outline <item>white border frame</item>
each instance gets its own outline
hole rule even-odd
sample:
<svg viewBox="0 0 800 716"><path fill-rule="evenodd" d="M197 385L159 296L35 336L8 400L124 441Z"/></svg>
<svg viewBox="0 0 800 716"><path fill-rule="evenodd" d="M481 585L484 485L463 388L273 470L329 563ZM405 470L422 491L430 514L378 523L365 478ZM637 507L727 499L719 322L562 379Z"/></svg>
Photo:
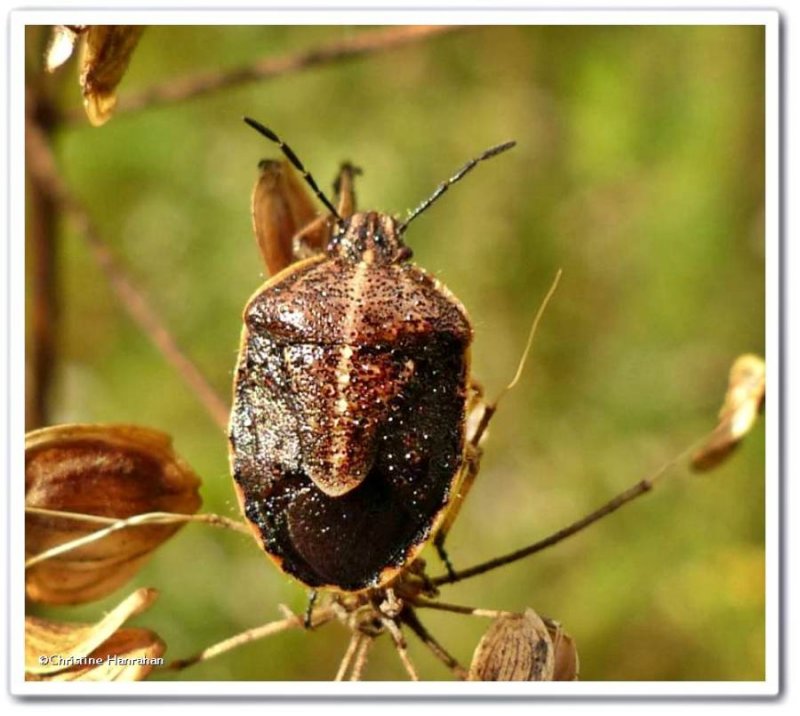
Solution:
<svg viewBox="0 0 800 716"><path fill-rule="evenodd" d="M765 27L766 77L766 284L767 368L772 388L768 403L766 467L766 680L755 682L566 682L512 683L442 682L266 682L210 681L110 683L25 682L24 677L24 593L18 585L24 584L24 557L18 543L24 533L24 487L21 479L9 479L10 608L9 683L11 694L47 697L74 696L138 696L215 697L223 696L366 697L574 697L775 696L780 693L779 634L780 622L780 435L781 397L777 382L780 374L780 107L780 16L777 11L749 10L718 11L578 10L571 11L462 8L458 10L316 9L310 14L307 9L253 11L173 10L21 10L10 13L9 94L9 286L9 465L11 478L24 474L24 321L11 320L25 314L24 269L24 115L25 95L23 63L10 62L24 55L24 26L40 24L119 23L162 25L204 24L383 25L401 24L552 25L760 25Z"/></svg>

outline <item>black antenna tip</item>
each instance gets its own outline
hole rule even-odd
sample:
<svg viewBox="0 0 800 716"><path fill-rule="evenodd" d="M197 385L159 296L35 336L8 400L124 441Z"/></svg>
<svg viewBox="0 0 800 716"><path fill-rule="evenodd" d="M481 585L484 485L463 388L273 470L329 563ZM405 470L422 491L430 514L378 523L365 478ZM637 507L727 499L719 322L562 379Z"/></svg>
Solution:
<svg viewBox="0 0 800 716"><path fill-rule="evenodd" d="M276 134L271 130L256 120L246 116L243 117L243 121L261 134L276 142L280 142L280 141Z"/></svg>

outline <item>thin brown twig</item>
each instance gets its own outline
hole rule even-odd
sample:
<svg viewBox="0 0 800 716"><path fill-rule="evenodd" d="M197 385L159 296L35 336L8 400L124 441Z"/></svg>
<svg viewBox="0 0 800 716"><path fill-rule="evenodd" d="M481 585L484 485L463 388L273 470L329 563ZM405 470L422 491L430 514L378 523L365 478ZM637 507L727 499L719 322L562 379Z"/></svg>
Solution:
<svg viewBox="0 0 800 716"><path fill-rule="evenodd" d="M310 50L274 57L263 58L249 65L220 70L208 71L182 78L174 78L137 93L120 96L115 114L130 113L166 104L184 101L220 90L236 87L252 82L272 79L286 74L359 57L366 54L387 51L415 42L457 30L458 26L399 26L363 32L357 35L325 44ZM69 114L70 122L83 121L83 112L77 110Z"/></svg>
<svg viewBox="0 0 800 716"><path fill-rule="evenodd" d="M408 601L414 606L420 608L425 608L485 618L490 618L494 619L503 616L508 616L514 613L503 610L496 610L479 608L423 599L425 598L416 597Z"/></svg>
<svg viewBox="0 0 800 716"><path fill-rule="evenodd" d="M412 630L423 643L434 655L438 659L460 680L465 680L468 675L468 671L440 644L420 621L413 609L405 609L402 615L403 622Z"/></svg>
<svg viewBox="0 0 800 716"><path fill-rule="evenodd" d="M271 79L285 74L356 57L369 53L391 50L397 47L458 29L456 26L399 26L368 31L355 36L323 45L313 49L281 56L264 58L250 65L225 70L208 72L178 80L172 80L148 89L139 94L121 98L118 111L123 112L135 111L170 102L178 102L211 92L255 81Z"/></svg>
<svg viewBox="0 0 800 716"><path fill-rule="evenodd" d="M58 171L50 146L44 133L35 123L29 120L26 124L26 143L27 165L32 177L72 221L86 241L93 256L105 274L111 287L127 312L198 397L216 424L225 430L228 422L228 406L197 367L183 352L166 326L141 292L128 277L104 242L84 206L70 191Z"/></svg>
<svg viewBox="0 0 800 716"><path fill-rule="evenodd" d="M31 279L31 334L30 379L25 414L27 431L49 423L49 400L56 362L58 314L57 267L55 255L57 215L56 205L48 193L42 190L39 184L31 181L28 186L29 220Z"/></svg>
<svg viewBox="0 0 800 716"><path fill-rule="evenodd" d="M530 545L510 553L487 561L466 569L432 578L431 582L435 587L459 582L515 562L551 547L586 528L652 490L655 485L667 471L694 451L698 445L703 443L708 437L703 437L666 463L650 477L643 479L617 495L601 507L569 525Z"/></svg>
<svg viewBox="0 0 800 716"><path fill-rule="evenodd" d="M27 214L30 253L26 258L32 268L30 273L31 293L31 322L28 383L26 390L26 431L49 424L49 405L58 357L59 298L57 250L58 208L54 199L35 182L28 181L26 187L26 202L30 208ZM26 113L35 120L48 140L56 130L58 121L57 112L52 99L57 90L56 79L30 67L31 78L26 98ZM36 42L26 43L26 47L35 48L39 60L48 41L46 32L40 32Z"/></svg>
<svg viewBox="0 0 800 716"><path fill-rule="evenodd" d="M303 619L294 615L246 631L213 645L190 657L173 661L162 668L173 670L181 670L198 663L208 660L246 644L274 635L293 628L303 628ZM312 617L312 625L316 627L325 624L334 618L334 611L330 608L316 610Z"/></svg>

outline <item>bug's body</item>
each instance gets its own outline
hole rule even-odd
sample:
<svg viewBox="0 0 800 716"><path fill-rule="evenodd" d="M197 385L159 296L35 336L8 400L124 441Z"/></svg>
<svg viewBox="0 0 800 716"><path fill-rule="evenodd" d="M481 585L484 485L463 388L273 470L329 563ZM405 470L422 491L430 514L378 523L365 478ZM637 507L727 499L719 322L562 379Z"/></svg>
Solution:
<svg viewBox="0 0 800 716"><path fill-rule="evenodd" d="M242 508L268 554L287 572L307 585L357 591L386 584L422 549L444 514L464 464L464 432L471 326L461 303L429 275L406 260L411 255L402 242L393 217L371 212L352 215L330 242L324 254L290 265L264 284L246 305L230 430L232 468Z"/></svg>

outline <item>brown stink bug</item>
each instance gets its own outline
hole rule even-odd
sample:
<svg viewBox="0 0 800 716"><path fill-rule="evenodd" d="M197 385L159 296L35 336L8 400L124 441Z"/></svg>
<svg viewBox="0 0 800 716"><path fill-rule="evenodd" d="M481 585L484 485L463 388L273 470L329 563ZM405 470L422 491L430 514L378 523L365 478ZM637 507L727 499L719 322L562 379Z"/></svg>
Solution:
<svg viewBox="0 0 800 716"><path fill-rule="evenodd" d="M446 181L402 223L384 212L355 213L351 191L341 189L339 209L324 195L291 149L267 128L248 118L246 122L280 147L330 213L303 232L306 239L316 231L314 241L294 241L291 259L280 261L280 252L269 252L270 271L281 268L248 300L236 375L230 429L231 467L241 507L261 545L282 570L310 587L352 592L386 586L413 560L436 533L439 544L475 474L477 461L471 458L483 429L465 434L470 393L469 356L472 328L464 307L442 284L409 261L411 253L402 240L408 225L477 164L514 146L512 141L486 150ZM304 251L314 255L297 261ZM294 210L287 200L287 216Z"/></svg>

